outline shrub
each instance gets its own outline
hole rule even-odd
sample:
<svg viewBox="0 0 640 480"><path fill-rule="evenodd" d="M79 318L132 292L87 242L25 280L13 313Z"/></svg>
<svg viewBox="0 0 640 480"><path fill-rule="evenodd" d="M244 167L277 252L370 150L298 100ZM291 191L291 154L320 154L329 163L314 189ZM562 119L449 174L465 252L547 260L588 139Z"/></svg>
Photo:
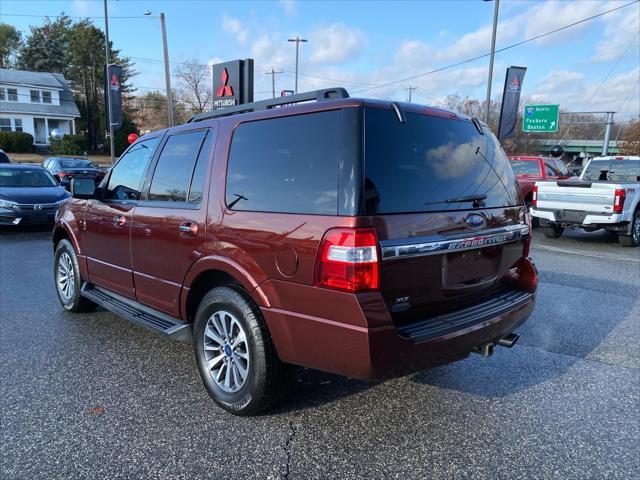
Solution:
<svg viewBox="0 0 640 480"><path fill-rule="evenodd" d="M89 150L89 139L83 135L64 135L61 140L51 140L51 147L54 154L59 155L81 155Z"/></svg>
<svg viewBox="0 0 640 480"><path fill-rule="evenodd" d="M0 134L0 149L10 153L21 153L28 152L32 150L34 138L31 134L24 132L1 131Z"/></svg>

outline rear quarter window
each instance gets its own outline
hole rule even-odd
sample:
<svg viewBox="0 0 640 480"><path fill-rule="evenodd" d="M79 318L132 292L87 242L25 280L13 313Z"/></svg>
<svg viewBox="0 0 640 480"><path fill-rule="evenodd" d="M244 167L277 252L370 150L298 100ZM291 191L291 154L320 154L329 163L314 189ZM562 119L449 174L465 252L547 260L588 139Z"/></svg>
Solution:
<svg viewBox="0 0 640 480"><path fill-rule="evenodd" d="M340 110L331 111L249 122L240 125L234 133L229 156L226 189L226 203L229 208L235 210L332 215L337 214L337 184L340 137Z"/></svg>
<svg viewBox="0 0 640 480"><path fill-rule="evenodd" d="M516 175L527 175L538 176L540 175L539 166L539 162L536 160L511 160L510 163Z"/></svg>

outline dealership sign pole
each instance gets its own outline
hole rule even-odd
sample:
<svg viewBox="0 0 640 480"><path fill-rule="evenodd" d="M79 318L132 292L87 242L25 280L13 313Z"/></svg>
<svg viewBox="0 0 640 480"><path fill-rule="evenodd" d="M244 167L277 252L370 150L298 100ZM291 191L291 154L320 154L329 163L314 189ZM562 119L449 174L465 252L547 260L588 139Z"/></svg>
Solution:
<svg viewBox="0 0 640 480"><path fill-rule="evenodd" d="M246 59L244 60L236 60L218 64L212 65L213 91L214 95L213 110L215 110L247 103L253 102L254 86L254 63L253 59Z"/></svg>
<svg viewBox="0 0 640 480"><path fill-rule="evenodd" d="M519 109L519 103L522 84L526 71L526 67L511 66L507 69L503 94L498 131L498 139L501 140L514 136Z"/></svg>

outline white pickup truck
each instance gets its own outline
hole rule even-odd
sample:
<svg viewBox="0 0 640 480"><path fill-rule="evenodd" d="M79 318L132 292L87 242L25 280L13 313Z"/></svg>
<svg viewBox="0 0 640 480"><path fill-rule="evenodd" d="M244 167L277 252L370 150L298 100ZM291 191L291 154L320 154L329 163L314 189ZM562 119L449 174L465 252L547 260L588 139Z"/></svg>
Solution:
<svg viewBox="0 0 640 480"><path fill-rule="evenodd" d="M533 192L531 215L539 219L540 224L546 236L556 238L561 236L565 228L581 228L587 231L594 231L598 229L605 229L617 233L620 243L626 246L638 246L640 242L640 156L606 156L593 158L586 166L578 179L536 182Z"/></svg>

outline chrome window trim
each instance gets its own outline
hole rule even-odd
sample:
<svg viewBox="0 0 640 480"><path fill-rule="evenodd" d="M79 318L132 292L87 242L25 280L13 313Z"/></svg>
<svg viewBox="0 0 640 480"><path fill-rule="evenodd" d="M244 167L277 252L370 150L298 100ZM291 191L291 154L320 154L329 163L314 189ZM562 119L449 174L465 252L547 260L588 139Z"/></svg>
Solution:
<svg viewBox="0 0 640 480"><path fill-rule="evenodd" d="M445 251L456 252L475 249L493 245L497 245L514 242L527 237L530 233L529 225L519 224L480 231L471 235L467 233L460 235L445 237L440 237L436 240L425 241L428 237L416 238L408 244L404 238L401 243L391 240L381 241L382 259L384 261L438 254Z"/></svg>

